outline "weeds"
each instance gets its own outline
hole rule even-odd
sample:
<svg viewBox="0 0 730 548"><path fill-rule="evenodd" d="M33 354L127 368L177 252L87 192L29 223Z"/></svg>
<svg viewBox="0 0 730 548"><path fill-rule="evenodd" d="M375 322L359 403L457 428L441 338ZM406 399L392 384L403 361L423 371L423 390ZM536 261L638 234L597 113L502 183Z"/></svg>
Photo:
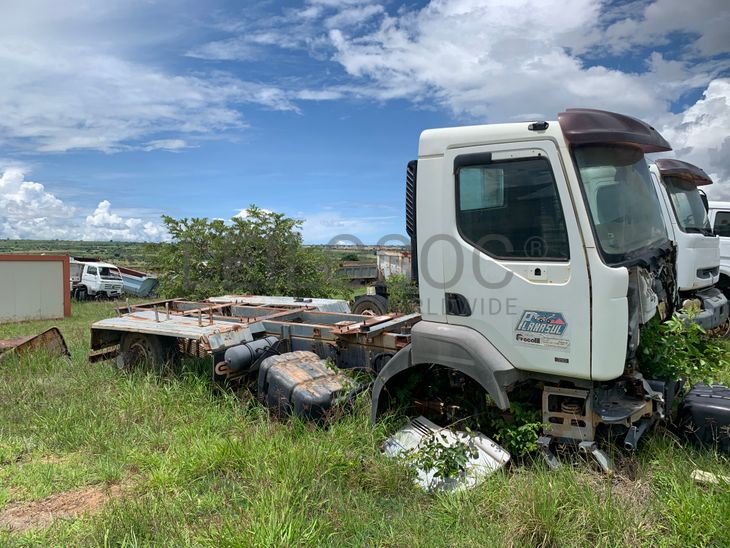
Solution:
<svg viewBox="0 0 730 548"><path fill-rule="evenodd" d="M537 451L538 447L537 443L540 431L543 427L541 419L541 411L526 403L512 402L510 408L509 413L505 414L495 408L488 418L489 432L493 433L494 438L512 454L519 457L524 457Z"/></svg>
<svg viewBox="0 0 730 548"><path fill-rule="evenodd" d="M470 459L476 459L479 455L478 450L471 436L465 439L457 438L450 441L448 436L442 432L432 432L424 438L418 448L411 451L407 456L406 462L414 468L429 472L433 471L433 479L429 489L434 489L445 480L462 478L466 471L466 466Z"/></svg>
<svg viewBox="0 0 730 548"><path fill-rule="evenodd" d="M655 319L648 323L641 331L640 362L641 369L646 377L668 380L684 379L689 385L701 382L710 383L717 380L718 375L730 369L730 360L728 352L722 342L708 335L700 325L692 321L693 311L687 311L687 320L676 315L662 323Z"/></svg>
<svg viewBox="0 0 730 548"><path fill-rule="evenodd" d="M607 479L580 465L550 472L539 459L495 473L476 489L459 494L424 495L414 484L403 464L379 454L380 443L398 426L393 418L370 428L368 397L356 398L354 409L326 428L313 428L298 420L272 421L267 410L252 398L241 399L228 392L212 390L206 370L190 363L174 377L164 379L152 374L120 375L111 363L88 364L89 323L113 315L113 303L73 303L73 317L59 323L73 355L71 361L33 356L0 364L0 512L12 505L92 486L102 489L121 483L126 487L97 513L54 522L50 527L18 533L0 530L0 546L331 546L364 545L393 546L555 546L726 545L730 534L730 490L693 484L689 476L695 468L730 476L730 464L725 458L679 445L659 433L647 434L631 478ZM53 322L0 325L0 339L40 332Z"/></svg>

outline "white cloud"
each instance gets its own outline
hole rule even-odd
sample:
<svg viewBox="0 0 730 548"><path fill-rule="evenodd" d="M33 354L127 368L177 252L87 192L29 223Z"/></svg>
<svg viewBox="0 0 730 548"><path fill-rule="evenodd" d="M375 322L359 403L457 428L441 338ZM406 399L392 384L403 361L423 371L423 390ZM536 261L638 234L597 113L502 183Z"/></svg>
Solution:
<svg viewBox="0 0 730 548"><path fill-rule="evenodd" d="M111 211L111 203L107 200L103 200L97 206L93 213L85 218L82 239L87 240L147 241L159 241L167 238L166 232L162 226L156 223L146 222L139 218L124 218Z"/></svg>
<svg viewBox="0 0 730 548"><path fill-rule="evenodd" d="M237 218L247 219L250 215L250 208L243 208L245 209L241 209L232 217ZM273 213L273 211L265 208L257 208L260 209L264 214L269 214Z"/></svg>
<svg viewBox="0 0 730 548"><path fill-rule="evenodd" d="M68 206L50 192L46 191L43 184L25 180L24 173L16 168L9 168L4 171L0 180L0 237L7 238L59 238L64 237L75 214L75 209Z"/></svg>
<svg viewBox="0 0 730 548"><path fill-rule="evenodd" d="M192 147L184 140L182 139L160 139L147 142L143 147L143 150L147 151L158 150L164 150L172 152L178 152L181 150Z"/></svg>
<svg viewBox="0 0 730 548"><path fill-rule="evenodd" d="M137 0L121 3L90 0L63 7L49 0L8 0L11 4L3 8L3 27L0 31L0 64L3 76L0 94L0 145L45 152L60 152L76 149L93 149L108 152L123 150L179 150L182 142L202 136L241 130L247 125L240 111L242 105L253 104L276 110L298 110L282 91L271 85L247 81L219 71L193 72L171 62L185 51L175 52L175 43L192 24L179 13L191 18L198 8L193 2L145 1ZM172 51L162 64L156 51ZM170 135L163 140L159 134Z"/></svg>
<svg viewBox="0 0 730 548"><path fill-rule="evenodd" d="M391 226L393 222L402 219L397 216L360 216L355 212L347 216L334 211L322 211L310 213L298 213L295 217L304 220L301 230L305 243L333 243L352 240L348 236L354 236L364 243L373 243L385 235L382 226Z"/></svg>
<svg viewBox="0 0 730 548"><path fill-rule="evenodd" d="M705 86L718 72L720 63L691 66L685 61L667 60L658 53L649 56L641 73L626 72L598 64L591 67L570 52L577 47L588 49L587 35L596 38L602 6L598 0L572 0L568 2L525 0L497 0L486 3L478 0L434 0L422 9L383 16L379 28L363 34L334 28L328 34L335 51L334 58L359 85L359 94L381 100L400 98L423 104L437 103L459 116L470 120L497 121L524 119L539 116L551 117L567 106L588 106L636 114L654 120L667 112L669 104L690 89Z"/></svg>
<svg viewBox="0 0 730 548"><path fill-rule="evenodd" d="M264 55L267 49L289 49L337 62L348 76L334 84L284 92L285 96L300 100L336 100L347 96L384 101L401 98L426 107L437 104L467 121L500 121L552 116L568 106L589 106L626 112L658 122L668 113L670 105L690 90L704 88L727 67L727 61L712 55L728 53L727 23L730 11L723 0L701 0L689 3L673 0L623 4L620 8L598 0L433 0L421 8L400 7L394 15L386 11L384 3L361 0L306 0L302 9L285 9L278 15L248 19L226 26L234 36L202 45L216 51L208 58L234 60ZM598 63L590 64L576 54L598 55L666 44L670 33L690 34L689 45L669 58L657 51L650 52L628 71Z"/></svg>
<svg viewBox="0 0 730 548"><path fill-rule="evenodd" d="M662 45L668 43L671 33L679 32L696 36L686 54L697 53L708 56L726 53L730 44L728 37L728 28L730 28L730 14L726 0L705 0L689 2L685 0L657 0L644 5L636 16L624 16L607 27L604 32L591 40L593 45L615 52L627 51L637 46L652 45Z"/></svg>
<svg viewBox="0 0 730 548"><path fill-rule="evenodd" d="M730 126L730 79L717 79L710 83L702 98L682 113L671 120L661 131L673 146L673 152L676 157L695 164L701 167L712 176L716 184L708 187L708 195L715 199L730 199L730 136L727 131Z"/></svg>
<svg viewBox="0 0 730 548"><path fill-rule="evenodd" d="M24 173L16 168L7 168L0 178L0 238L19 239L44 239L146 241L159 241L169 238L163 226L156 222L135 217L123 217L113 212L109 201L103 200L92 213L84 219L79 217L82 208L66 204L46 189L43 184L27 180Z"/></svg>

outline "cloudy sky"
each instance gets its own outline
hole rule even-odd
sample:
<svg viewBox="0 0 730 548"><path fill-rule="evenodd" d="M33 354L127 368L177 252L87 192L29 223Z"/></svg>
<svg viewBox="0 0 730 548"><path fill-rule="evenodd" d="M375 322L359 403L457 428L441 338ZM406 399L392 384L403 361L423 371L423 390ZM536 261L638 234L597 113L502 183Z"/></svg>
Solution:
<svg viewBox="0 0 730 548"><path fill-rule="evenodd" d="M0 238L154 240L164 237L159 215L231 218L251 203L305 220L304 235L307 242L326 242L335 234L352 233L369 243L388 233L403 233L403 193L405 164L416 156L419 131L430 127L553 118L564 108L582 106L614 110L649 120L673 144L677 157L699 164L719 182L710 189L711 197L730 199L730 4L727 0L445 0L419 1L307 0L287 2L163 0L0 0Z"/></svg>

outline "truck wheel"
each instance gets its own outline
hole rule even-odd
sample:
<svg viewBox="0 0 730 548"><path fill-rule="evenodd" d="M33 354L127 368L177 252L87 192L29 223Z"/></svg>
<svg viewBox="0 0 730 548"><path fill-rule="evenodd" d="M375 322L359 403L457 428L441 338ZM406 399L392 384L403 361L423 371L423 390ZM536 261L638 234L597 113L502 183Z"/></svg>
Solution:
<svg viewBox="0 0 730 548"><path fill-rule="evenodd" d="M86 288L78 288L76 292L76 297L78 301L85 301L87 298L87 293Z"/></svg>
<svg viewBox="0 0 730 548"><path fill-rule="evenodd" d="M174 356L174 348L172 344L159 336L136 333L125 333L122 337L120 345L120 352L117 358L117 365L119 369L127 371L153 369L163 370L173 362Z"/></svg>
<svg viewBox="0 0 730 548"><path fill-rule="evenodd" d="M377 316L387 314L388 310L388 300L380 295L363 295L356 298L353 307L353 313L362 315Z"/></svg>

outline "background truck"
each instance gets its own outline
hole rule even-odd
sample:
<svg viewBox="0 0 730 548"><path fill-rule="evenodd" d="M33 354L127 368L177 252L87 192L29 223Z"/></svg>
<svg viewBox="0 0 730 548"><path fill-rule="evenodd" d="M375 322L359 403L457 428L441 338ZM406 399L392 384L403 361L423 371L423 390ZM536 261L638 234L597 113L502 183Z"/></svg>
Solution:
<svg viewBox="0 0 730 548"><path fill-rule="evenodd" d="M412 264L418 280L421 314L364 316L316 311L313 303L202 303L167 301L121 310L122 315L92 324L92 360L115 357L122 368L141 362L163 363L176 353L210 358L214 378L257 376L258 396L270 406L305 414L324 409L347 389L336 368L355 368L372 373L372 420L396 406L413 415L427 414L442 424L458 417L477 417L488 407L508 413L513 402L528 402L540 409L545 428L539 444L548 463L556 465L551 443L572 444L589 453L607 470L612 464L596 441L619 438L627 449L635 449L643 432L671 414L678 379L645 378L637 360L642 327L654 318L669 319L679 302L674 253L644 154L670 150L669 144L648 124L620 114L588 109L567 109L556 120L427 130L420 137L418 160L408 163L406 182L406 227L412 243ZM730 424L730 397L713 401L716 424Z"/></svg>
<svg viewBox="0 0 730 548"><path fill-rule="evenodd" d="M720 241L713 231L700 187L712 184L712 180L702 169L689 163L673 159L658 159L650 168L655 187L659 196L663 215L669 236L676 246L676 273L680 308L691 304L700 311L692 318L708 331L725 325L728 319L728 301L722 291L715 286L720 280Z"/></svg>
<svg viewBox="0 0 730 548"><path fill-rule="evenodd" d="M709 208L710 222L713 228L714 232L720 239L720 277L718 285L724 292L727 297L730 298L730 202L724 202L714 201L709 203Z"/></svg>
<svg viewBox="0 0 730 548"><path fill-rule="evenodd" d="M70 265L71 287L72 296L80 301L89 298L121 298L123 288L122 278L118 268L112 264L98 261L70 258Z"/></svg>

